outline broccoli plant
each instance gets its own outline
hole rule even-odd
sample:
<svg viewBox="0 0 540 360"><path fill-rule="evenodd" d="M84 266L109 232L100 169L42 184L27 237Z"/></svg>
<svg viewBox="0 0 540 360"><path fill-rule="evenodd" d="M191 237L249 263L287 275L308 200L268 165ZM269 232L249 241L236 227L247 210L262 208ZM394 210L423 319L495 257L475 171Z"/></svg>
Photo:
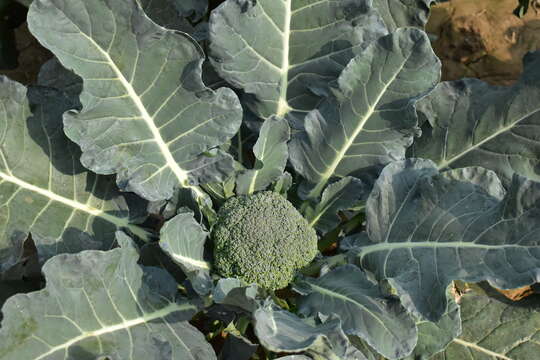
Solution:
<svg viewBox="0 0 540 360"><path fill-rule="evenodd" d="M36 83L26 86L0 76L0 283L3 318L0 329L0 360L106 359L207 360L283 360L448 359L479 358L532 359L537 355L535 301L515 307L483 295L463 294L463 287L511 289L536 283L540 277L540 51L526 54L522 79L510 87L494 87L473 78L439 83L441 65L424 30L431 0L227 0L210 11L206 0L34 0L28 9L28 27L37 40L55 56L43 65Z"/></svg>

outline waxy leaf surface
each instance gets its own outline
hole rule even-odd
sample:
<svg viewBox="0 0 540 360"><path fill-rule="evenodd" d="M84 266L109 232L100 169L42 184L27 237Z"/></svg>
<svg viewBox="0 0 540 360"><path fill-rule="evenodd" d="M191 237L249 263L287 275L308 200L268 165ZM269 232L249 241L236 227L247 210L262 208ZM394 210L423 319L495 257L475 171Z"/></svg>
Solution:
<svg viewBox="0 0 540 360"><path fill-rule="evenodd" d="M440 62L433 52L427 35L419 29L399 29L371 44L363 53L352 60L340 76L338 81L339 87L317 109L310 112L305 119L305 131L297 134L290 143L290 157L295 169L312 185L306 196L310 198L317 198L330 179L344 177L356 172L378 172L382 166L392 161L404 158L406 148L411 145L414 136L418 133L417 118L414 105L417 98L429 92L439 80Z"/></svg>
<svg viewBox="0 0 540 360"><path fill-rule="evenodd" d="M88 249L107 249L111 247L115 231L125 227L138 236L148 240L149 234L137 226L129 224L129 213L126 198L117 192L113 179L89 173L79 162L80 151L77 146L69 141L63 132L62 112L78 106L77 101L57 90L46 88L34 88L29 91L22 85L0 76L0 273L6 270L20 260L23 244L30 232L42 261L60 253L68 252L72 253Z"/></svg>
<svg viewBox="0 0 540 360"><path fill-rule="evenodd" d="M373 0L373 7L378 11L389 31L392 32L401 27L417 27L423 29L428 20L431 3L434 3L438 0Z"/></svg>
<svg viewBox="0 0 540 360"><path fill-rule="evenodd" d="M187 322L198 310L185 299L177 298L177 284L165 270L154 268L141 268L137 263L138 255L128 236L120 232L117 239L122 247L106 252L89 250L76 254L58 255L44 265L43 270L47 283L45 289L34 293L15 295L6 302L2 310L4 318L0 332L0 360L22 359L31 360L93 360L106 357L113 359L188 360L216 359L214 352L201 333Z"/></svg>
<svg viewBox="0 0 540 360"><path fill-rule="evenodd" d="M456 339L442 352L431 359L436 360L520 360L533 359L538 356L540 349L540 303L537 295L519 302L502 302L496 299L471 293L463 296L460 300L463 333Z"/></svg>
<svg viewBox="0 0 540 360"><path fill-rule="evenodd" d="M236 193L239 194L252 194L257 191L264 190L273 182L283 174L288 158L288 148L287 143L290 138L290 129L288 123L282 118L271 117L264 122L259 133L259 137L253 148L253 152L256 158L255 164L253 169L244 171L238 175Z"/></svg>
<svg viewBox="0 0 540 360"><path fill-rule="evenodd" d="M343 265L325 274L317 279L305 278L297 284L298 290L303 295L298 304L300 313L307 316L315 316L319 313L326 315L337 314L342 320L342 329L348 335L354 335L362 338L371 346L388 359L399 359L410 354L416 345L417 339L417 329L414 321L405 308L401 306L398 298L391 298L382 294L378 286L368 280L365 274L357 267L353 265Z"/></svg>
<svg viewBox="0 0 540 360"><path fill-rule="evenodd" d="M212 283L209 273L211 266L204 258L204 246L208 236L208 232L195 220L194 215L191 211L182 211L164 224L160 232L161 235L159 243L164 252L168 254L173 261L182 268L183 271L191 281L193 288L200 294L206 294L212 289Z"/></svg>
<svg viewBox="0 0 540 360"><path fill-rule="evenodd" d="M149 200L169 199L177 187L191 187L197 194L199 200L205 196L194 184L221 180L232 171L232 157L220 152L210 156L207 152L229 140L238 130L241 120L241 109L236 95L229 89L209 90L201 81L201 66L204 56L198 44L186 34L162 28L150 20L134 0L105 1L101 0L38 0L33 2L28 15L29 28L42 44L53 52L64 66L75 71L84 81L84 89L81 95L82 112L72 111L64 115L65 133L80 146L83 152L81 163L95 172L103 174L117 174L117 184L124 190L132 191Z"/></svg>
<svg viewBox="0 0 540 360"><path fill-rule="evenodd" d="M379 16L370 6L370 0L257 0L228 0L212 12L210 23L210 37L211 59L219 74L232 85L243 90L250 95L244 100L257 116L265 118L275 115L282 117L292 111L304 111L313 109L318 101L317 90L325 83L336 80L347 63L371 41L385 34L386 30Z"/></svg>
<svg viewBox="0 0 540 360"><path fill-rule="evenodd" d="M333 229L342 221L338 215L338 211L349 209L357 204L358 202L367 197L368 192L367 188L363 182L353 177L348 176L327 186L322 195L320 200L315 206L306 208L305 216L311 226L324 233Z"/></svg>
<svg viewBox="0 0 540 360"><path fill-rule="evenodd" d="M439 174L435 164L428 160L409 159L389 165L384 169L368 199L366 208L367 232L372 243L361 246L356 258L357 263L366 270L374 273L378 279L388 279L407 308L429 320L437 321L447 309L446 289L452 280L463 280L469 282L487 280L495 286L504 289L520 287L537 282L540 278L540 240L537 235L540 228L540 184L515 175L507 194L495 173L481 168L465 168Z"/></svg>
<svg viewBox="0 0 540 360"><path fill-rule="evenodd" d="M422 137L415 142L413 149L413 156L432 159L441 170L471 166L481 166L496 172L507 186L511 182L514 173L536 180L540 180L540 100L540 51L525 56L523 74L516 84L508 87L493 86L477 79L467 79L440 83L432 93L418 103L418 111L422 119L428 120L424 124Z"/></svg>
<svg viewBox="0 0 540 360"><path fill-rule="evenodd" d="M312 319L302 319L294 314L287 311L274 309L268 303L254 311L255 327L255 332L262 345L269 350L276 352L291 352L295 353L305 351L310 354L317 360L366 360L365 356L351 344L341 327L341 321L335 317L330 317L324 324L316 324Z"/></svg>

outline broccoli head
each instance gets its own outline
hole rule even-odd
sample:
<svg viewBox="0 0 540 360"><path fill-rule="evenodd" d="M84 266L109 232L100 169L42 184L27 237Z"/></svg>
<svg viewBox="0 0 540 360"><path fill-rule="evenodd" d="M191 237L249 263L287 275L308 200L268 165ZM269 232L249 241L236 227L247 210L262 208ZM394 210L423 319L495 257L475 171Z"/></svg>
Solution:
<svg viewBox="0 0 540 360"><path fill-rule="evenodd" d="M289 201L277 193L267 191L245 196L240 196L228 199L218 212L218 219L212 231L212 236L214 244L214 268L221 276L238 278L248 283L256 283L263 288L274 290L287 286L294 276L295 271L305 266L311 262L317 253L317 236L315 231Z"/></svg>

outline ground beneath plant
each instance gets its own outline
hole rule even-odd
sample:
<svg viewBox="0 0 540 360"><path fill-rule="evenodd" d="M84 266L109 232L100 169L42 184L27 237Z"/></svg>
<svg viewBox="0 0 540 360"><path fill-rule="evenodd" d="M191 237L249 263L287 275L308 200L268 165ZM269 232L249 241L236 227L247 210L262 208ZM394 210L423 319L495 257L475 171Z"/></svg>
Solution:
<svg viewBox="0 0 540 360"><path fill-rule="evenodd" d="M443 62L443 80L451 80L467 77L475 77L497 85L507 85L512 83L518 78L522 71L522 58L528 52L540 49L540 11L532 9L521 19L511 14L517 4L517 0L452 0L447 2L434 6L427 28L428 33L435 35L437 39L433 42L434 50Z"/></svg>

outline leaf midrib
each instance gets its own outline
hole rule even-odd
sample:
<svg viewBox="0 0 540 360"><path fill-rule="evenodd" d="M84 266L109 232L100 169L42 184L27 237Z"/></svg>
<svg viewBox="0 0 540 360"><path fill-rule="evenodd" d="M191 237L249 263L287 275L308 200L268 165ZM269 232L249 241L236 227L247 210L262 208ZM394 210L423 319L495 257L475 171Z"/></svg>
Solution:
<svg viewBox="0 0 540 360"><path fill-rule="evenodd" d="M115 325L110 325L97 330L85 332L78 336L51 348L46 352L34 358L33 360L40 360L58 351L69 348L71 346L85 339L93 337L97 337L115 332L121 330L128 329L138 325L144 324L157 319L163 318L172 313L185 310L192 309L196 310L195 306L188 304L184 304L180 305L175 303L172 303L167 306L159 310L149 314L145 314L137 318L129 320L125 320Z"/></svg>
<svg viewBox="0 0 540 360"><path fill-rule="evenodd" d="M470 242L394 242L390 243L380 243L361 247L360 251L358 255L361 259L369 254L382 251L388 251L400 249L425 248L431 249L450 248L471 248L491 250L499 250L505 248L526 248L528 247L517 244L496 244L498 245L481 244Z"/></svg>
<svg viewBox="0 0 540 360"><path fill-rule="evenodd" d="M357 137L363 129L366 124L374 113L378 104L386 92L386 91L395 80L409 59L409 57L406 57L397 70L392 75L386 84L382 88L372 105L370 105L351 135L347 140L345 144L336 156L334 160L324 173L321 174L321 177L313 189L309 194L308 197L313 198L318 196L327 182L333 175L350 148L354 143Z"/></svg>
<svg viewBox="0 0 540 360"><path fill-rule="evenodd" d="M184 183L188 179L187 172L180 168L162 137L154 122L154 120L147 110L141 99L131 84L120 70L107 52L89 36L80 30L80 29L73 21L72 24L78 28L82 36L86 38L103 56L111 68L126 91L128 95L139 112L142 118L151 132L165 160L167 165L175 174L180 183Z"/></svg>
<svg viewBox="0 0 540 360"><path fill-rule="evenodd" d="M282 117L286 115L290 110L287 99L288 82L290 63L289 57L290 55L290 40L291 32L292 10L292 0L284 0L284 4L285 8L283 38L284 39L283 46L283 50L281 68L280 72L281 76L280 83L281 81L280 95L278 101L278 107L276 113L277 116Z"/></svg>
<svg viewBox="0 0 540 360"><path fill-rule="evenodd" d="M150 235L146 231L139 227L129 223L127 219L114 216L102 210L98 209L92 207L67 198L57 194L47 189L44 189L29 183L12 175L9 175L3 172L0 172L0 179L45 197L51 200L62 204L66 206L83 212L95 217L101 218L115 225L120 228L127 228L136 235L142 239L149 239Z"/></svg>
<svg viewBox="0 0 540 360"><path fill-rule="evenodd" d="M492 356L498 359L508 360L512 360L514 359L508 357L503 354L500 354L480 346L477 344L466 341L458 338L459 339L454 339L453 342L454 342L465 347L467 347L475 350L476 351L483 353L487 355Z"/></svg>
<svg viewBox="0 0 540 360"><path fill-rule="evenodd" d="M380 324L388 333L392 335L397 342L399 342L402 340L389 329L384 322L369 309L365 306L354 299L344 295L337 293L330 289L320 286L314 284L309 281L309 284L314 290L318 292L323 296L327 296L339 299L345 302L353 303L355 305L361 308Z"/></svg>
<svg viewBox="0 0 540 360"><path fill-rule="evenodd" d="M173 172L177 178L180 186L191 189L195 192L196 196L200 199L204 198L204 193L197 187L188 184L188 172L182 169L177 163L160 133L158 128L153 121L152 117L147 110L141 99L133 87L112 59L107 51L106 51L88 35L82 31L80 27L66 15L65 16L84 38L85 38L100 52L117 77L140 114L151 133L161 153L165 160L166 164Z"/></svg>
<svg viewBox="0 0 540 360"><path fill-rule="evenodd" d="M210 265L207 261L199 260L185 256L179 254L171 251L169 253L173 258L174 259L181 263L188 263L188 264L201 269L206 270L210 270Z"/></svg>
<svg viewBox="0 0 540 360"><path fill-rule="evenodd" d="M539 112L540 112L540 108L537 109L522 116L516 120L512 122L507 126L501 128L500 130L496 131L491 135L485 138L481 141L473 145L464 151L454 156L449 159L446 159L438 164L438 168L441 170L451 167L450 166L453 162L458 160L470 152L477 149L482 145L492 140L502 134L510 130L522 121ZM448 128L446 131L448 132Z"/></svg>

